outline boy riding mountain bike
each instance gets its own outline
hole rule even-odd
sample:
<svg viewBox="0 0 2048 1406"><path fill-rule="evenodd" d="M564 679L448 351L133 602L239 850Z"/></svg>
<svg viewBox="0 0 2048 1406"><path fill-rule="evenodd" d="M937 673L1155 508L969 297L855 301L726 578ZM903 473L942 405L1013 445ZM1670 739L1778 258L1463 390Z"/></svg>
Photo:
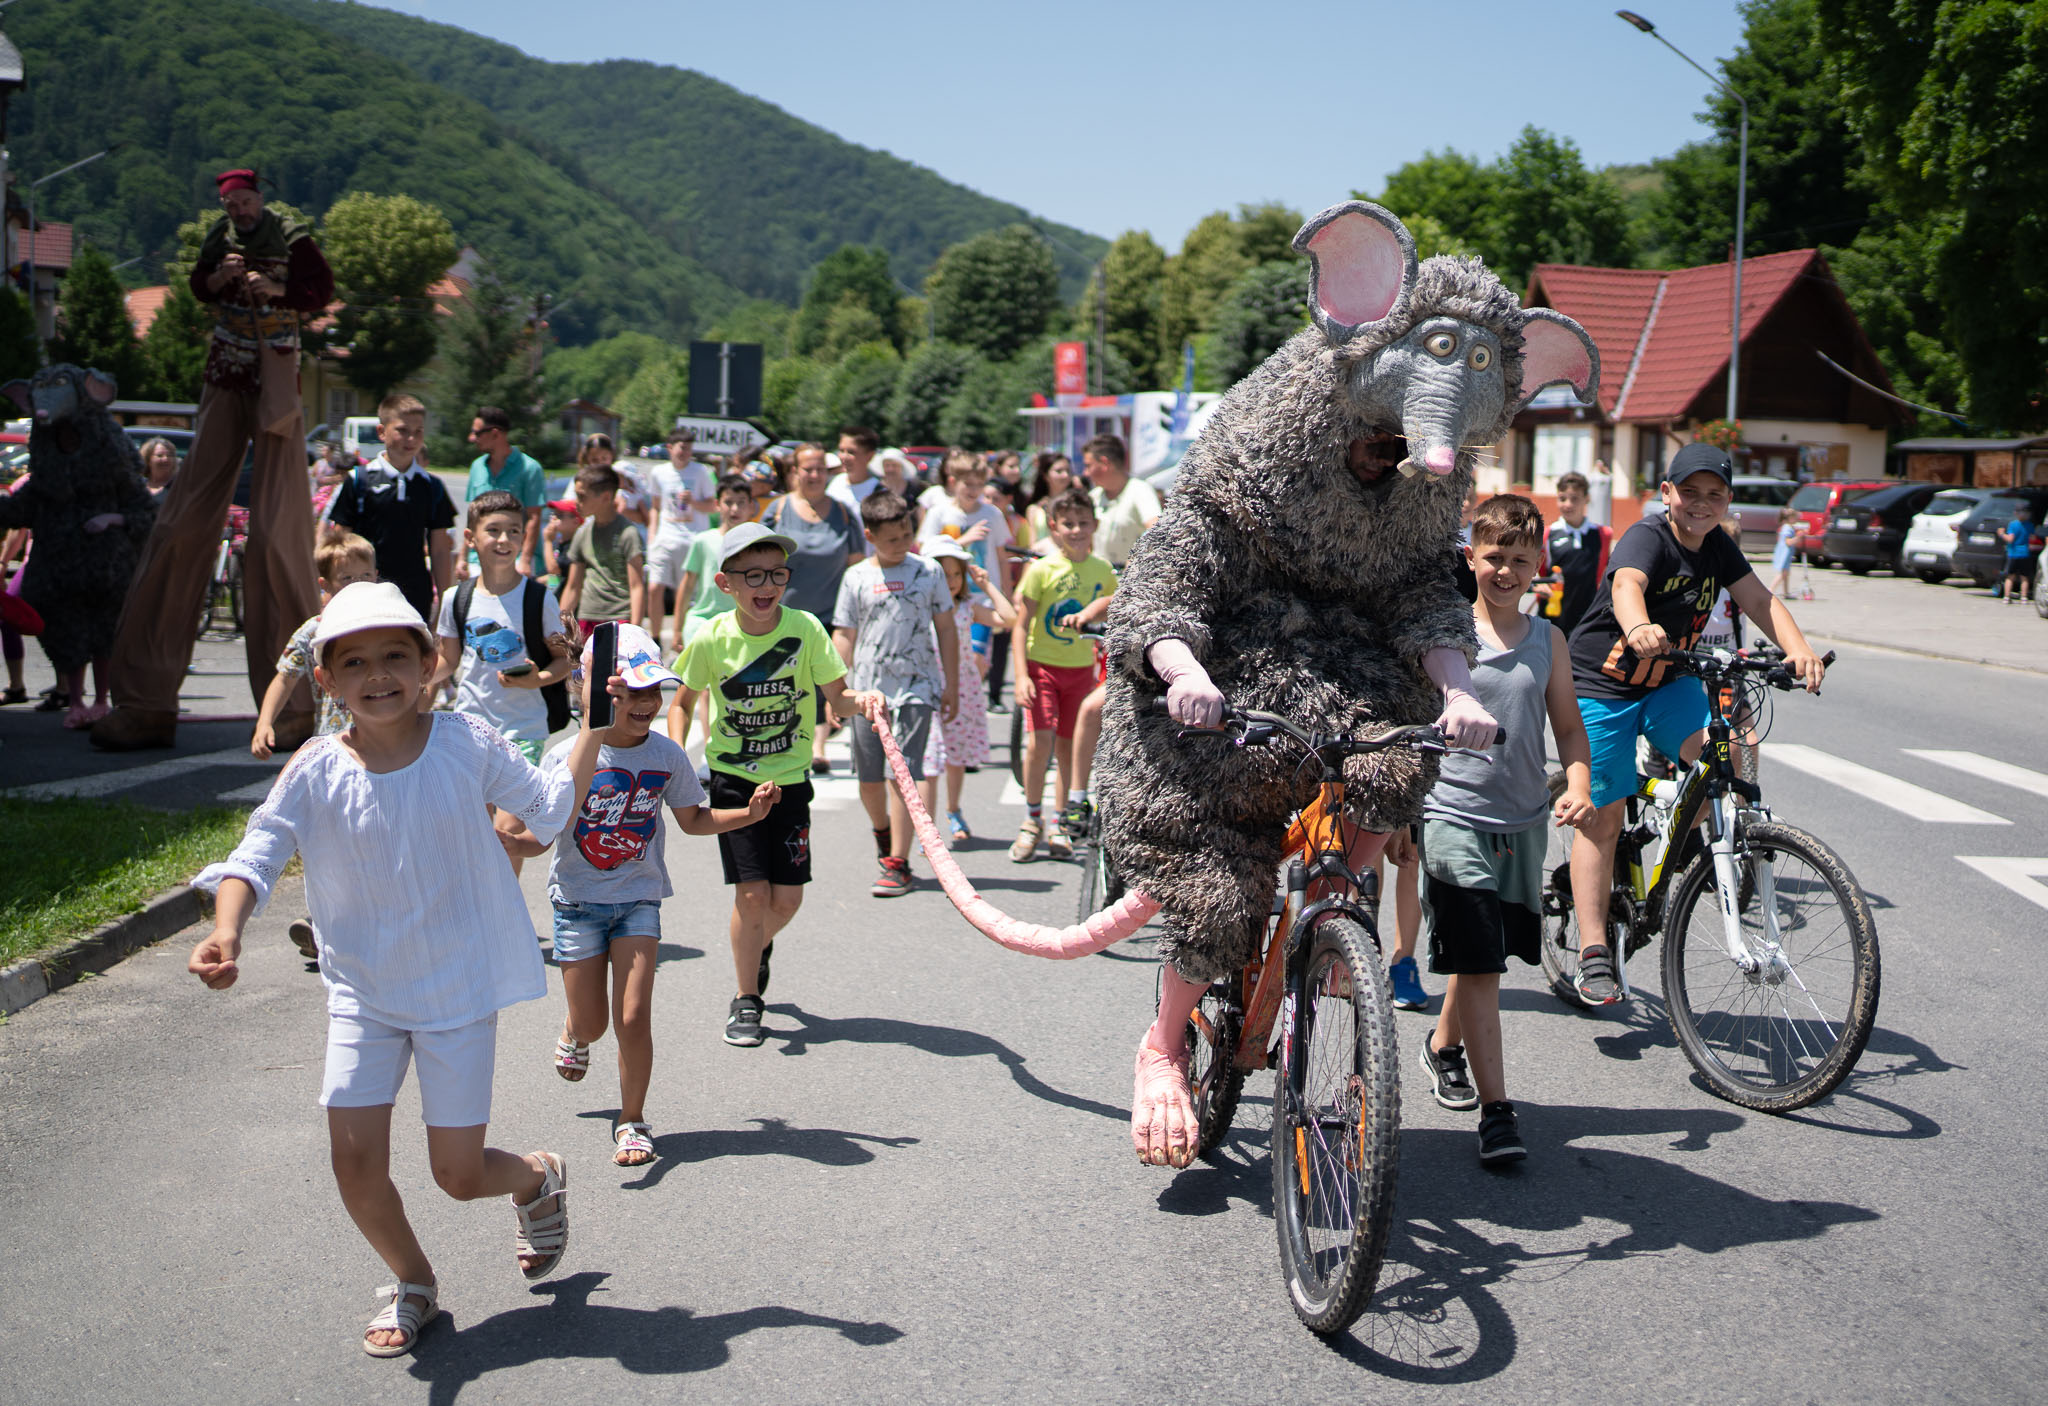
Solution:
<svg viewBox="0 0 2048 1406"><path fill-rule="evenodd" d="M1613 954L1608 944L1589 940L1608 930L1606 909L1627 799L1636 789L1636 737L1640 732L1665 754L1688 766L1700 755L1710 711L1700 679L1671 671L1670 650L1692 648L1706 626L1721 590L1786 653L1785 666L1812 692L1818 692L1825 670L1785 606L1756 575L1734 541L1718 528L1732 501L1732 466L1726 453L1706 443L1692 443L1676 454L1659 493L1666 512L1632 526L1614 547L1605 580L1570 642L1573 679L1591 750L1593 816L1571 851L1571 879L1579 930L1589 939L1579 955L1577 988L1588 1004L1608 1004L1620 999Z"/></svg>

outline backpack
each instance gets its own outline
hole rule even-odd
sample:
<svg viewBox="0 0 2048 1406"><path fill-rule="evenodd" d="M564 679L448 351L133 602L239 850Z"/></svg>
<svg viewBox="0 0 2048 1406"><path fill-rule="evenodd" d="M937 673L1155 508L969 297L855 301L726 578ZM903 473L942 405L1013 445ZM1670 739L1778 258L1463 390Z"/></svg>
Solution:
<svg viewBox="0 0 2048 1406"><path fill-rule="evenodd" d="M522 601L522 637L529 657L538 668L546 669L554 657L547 651L544 618L546 587L530 578L522 578L525 588ZM539 691L546 706L547 728L550 735L566 727L571 720L567 681L542 685ZM454 631L458 641L464 637L467 616L479 579L473 576L461 582L454 593L452 609Z"/></svg>

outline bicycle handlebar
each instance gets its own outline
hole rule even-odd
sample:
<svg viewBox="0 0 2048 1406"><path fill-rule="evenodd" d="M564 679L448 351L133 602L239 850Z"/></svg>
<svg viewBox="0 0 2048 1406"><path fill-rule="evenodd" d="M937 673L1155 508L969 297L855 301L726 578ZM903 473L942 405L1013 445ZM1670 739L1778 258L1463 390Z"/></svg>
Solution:
<svg viewBox="0 0 2048 1406"><path fill-rule="evenodd" d="M1764 683L1782 691L1789 691L1803 686L1785 665L1783 652L1771 648L1740 654L1721 649L1672 650L1665 657L1673 660L1681 671L1713 679L1725 678L1745 673L1760 674ZM1824 669L1833 665L1837 654L1831 650L1819 659Z"/></svg>
<svg viewBox="0 0 2048 1406"><path fill-rule="evenodd" d="M1421 751L1452 751L1435 723L1398 727L1371 738L1328 736L1301 728L1288 719L1277 714L1226 707L1222 721L1218 728L1184 728L1189 734L1228 735L1232 724L1239 725L1238 740L1255 744L1269 739L1253 733L1258 729L1285 734L1313 753L1333 751L1348 755L1364 755L1402 745ZM1146 707L1149 713L1171 717L1166 698L1156 698ZM1506 730L1496 728L1495 746L1506 741Z"/></svg>

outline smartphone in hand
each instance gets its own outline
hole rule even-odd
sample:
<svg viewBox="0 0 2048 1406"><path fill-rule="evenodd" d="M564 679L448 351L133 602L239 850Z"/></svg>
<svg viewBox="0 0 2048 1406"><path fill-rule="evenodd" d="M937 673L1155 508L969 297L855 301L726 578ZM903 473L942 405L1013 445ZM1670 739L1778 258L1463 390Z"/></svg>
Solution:
<svg viewBox="0 0 2048 1406"><path fill-rule="evenodd" d="M616 667L617 622L605 622L596 626L591 633L591 672L587 707L591 729L608 728L614 721L614 701L607 687Z"/></svg>

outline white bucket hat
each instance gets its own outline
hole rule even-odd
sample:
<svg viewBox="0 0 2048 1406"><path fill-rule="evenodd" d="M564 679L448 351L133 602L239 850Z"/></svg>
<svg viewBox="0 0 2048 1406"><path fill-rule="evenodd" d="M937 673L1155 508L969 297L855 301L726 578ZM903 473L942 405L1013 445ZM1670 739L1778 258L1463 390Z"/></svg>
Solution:
<svg viewBox="0 0 2048 1406"><path fill-rule="evenodd" d="M316 655L323 654L327 643L346 635L381 628L408 628L421 638L424 653L434 652L433 636L422 617L393 582L357 582L345 587L330 599L322 613L313 640Z"/></svg>

